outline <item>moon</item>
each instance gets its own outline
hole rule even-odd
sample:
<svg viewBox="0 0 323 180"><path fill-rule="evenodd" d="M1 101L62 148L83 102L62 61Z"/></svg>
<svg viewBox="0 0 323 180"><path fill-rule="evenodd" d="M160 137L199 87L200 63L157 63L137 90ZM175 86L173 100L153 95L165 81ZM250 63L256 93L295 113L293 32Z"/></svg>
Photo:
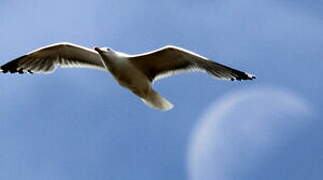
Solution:
<svg viewBox="0 0 323 180"><path fill-rule="evenodd" d="M311 108L307 101L299 95L286 89L269 87L246 89L230 93L221 99L214 102L210 107L202 116L196 125L191 137L188 149L188 174L191 180L213 180L218 179L222 180L235 179L268 179L268 174L271 174L271 179L276 176L281 178L282 174L278 171L289 165L295 166L295 164L281 163L282 159L279 154L290 150L290 153L282 158L293 158L297 152L293 149L293 144L289 147L287 145L294 141L295 137L305 129L310 121ZM284 171L287 177L295 171Z"/></svg>

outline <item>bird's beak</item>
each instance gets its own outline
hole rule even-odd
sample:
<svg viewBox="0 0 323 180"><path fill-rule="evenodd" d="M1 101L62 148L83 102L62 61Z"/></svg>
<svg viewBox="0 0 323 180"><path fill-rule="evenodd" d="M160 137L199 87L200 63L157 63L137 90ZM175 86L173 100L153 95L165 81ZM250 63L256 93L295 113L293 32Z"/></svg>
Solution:
<svg viewBox="0 0 323 180"><path fill-rule="evenodd" d="M102 53L102 50L98 47L94 47L94 50L98 52L98 53Z"/></svg>

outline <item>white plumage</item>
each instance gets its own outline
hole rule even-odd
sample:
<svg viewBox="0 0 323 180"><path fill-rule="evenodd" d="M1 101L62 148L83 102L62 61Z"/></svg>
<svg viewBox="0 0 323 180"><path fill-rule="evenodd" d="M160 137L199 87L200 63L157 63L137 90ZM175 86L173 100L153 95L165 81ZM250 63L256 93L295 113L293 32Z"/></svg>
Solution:
<svg viewBox="0 0 323 180"><path fill-rule="evenodd" d="M152 88L151 84L158 79L179 73L193 71L200 71L205 72L219 79L228 80L253 80L255 76L217 63L197 54L184 49L173 46L167 46L147 53L135 55L128 55L124 53L118 52L108 48L96 48L92 49L69 43L64 42L50 45L40 48L0 66L0 72L5 73L52 73L57 66L66 67L79 67L92 68L105 71L109 71L122 87L127 88L142 99L145 104L153 108L161 110L170 110L173 106L171 103L161 96Z"/></svg>

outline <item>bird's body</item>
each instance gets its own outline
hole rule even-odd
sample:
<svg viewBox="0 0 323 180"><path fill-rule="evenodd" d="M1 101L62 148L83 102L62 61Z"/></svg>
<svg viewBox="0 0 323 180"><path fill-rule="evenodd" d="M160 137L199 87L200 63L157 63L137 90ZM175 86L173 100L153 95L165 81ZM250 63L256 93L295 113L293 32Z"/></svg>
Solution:
<svg viewBox="0 0 323 180"><path fill-rule="evenodd" d="M102 51L100 48L96 48L96 52L97 50L101 56L103 63L108 70L121 86L128 89L138 96L147 105L153 108L164 110L169 110L174 106L164 98L160 96L157 92L153 90L151 86L152 82L143 71L136 67L136 65L128 58L131 57L122 53L112 52L108 53L110 54L105 55L106 52Z"/></svg>
<svg viewBox="0 0 323 180"><path fill-rule="evenodd" d="M91 49L69 43L58 43L41 48L9 62L0 67L0 72L23 73L48 73L53 72L58 65L65 67L81 67L94 68L100 70L109 71L119 84L123 87L127 88L142 99L144 103L153 108L161 110L170 110L173 106L169 101L159 95L152 87L153 82L163 77L182 72L193 71L203 71L220 79L229 80L250 80L256 78L253 75L236 70L209 60L206 58L186 50L172 46L166 46L151 52L137 55L129 55L112 50L108 48L97 48Z"/></svg>

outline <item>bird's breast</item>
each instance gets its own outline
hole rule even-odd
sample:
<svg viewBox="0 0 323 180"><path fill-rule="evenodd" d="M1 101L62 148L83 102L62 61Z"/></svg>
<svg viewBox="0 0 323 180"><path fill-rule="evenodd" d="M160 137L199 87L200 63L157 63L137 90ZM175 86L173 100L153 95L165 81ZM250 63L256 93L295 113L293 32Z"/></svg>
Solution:
<svg viewBox="0 0 323 180"><path fill-rule="evenodd" d="M146 88L148 85L149 87L149 81L147 77L140 71L134 66L132 64L125 62L120 62L112 65L108 68L111 73L121 86L131 89L136 88Z"/></svg>

